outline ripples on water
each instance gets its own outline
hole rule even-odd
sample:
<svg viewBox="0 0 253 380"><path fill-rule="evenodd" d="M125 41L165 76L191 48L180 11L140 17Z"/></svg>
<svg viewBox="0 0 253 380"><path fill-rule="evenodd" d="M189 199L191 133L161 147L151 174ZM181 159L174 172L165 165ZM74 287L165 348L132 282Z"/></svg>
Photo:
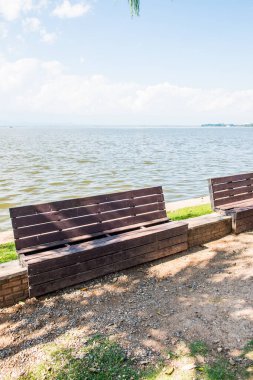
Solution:
<svg viewBox="0 0 253 380"><path fill-rule="evenodd" d="M91 195L137 188L161 185L163 186L167 202L204 195L208 194L207 178L222 175L253 170L252 146L253 140L253 128L159 128L126 128L122 129L110 128L57 129L35 128L0 128L0 232L10 228L8 209L9 207Z"/></svg>

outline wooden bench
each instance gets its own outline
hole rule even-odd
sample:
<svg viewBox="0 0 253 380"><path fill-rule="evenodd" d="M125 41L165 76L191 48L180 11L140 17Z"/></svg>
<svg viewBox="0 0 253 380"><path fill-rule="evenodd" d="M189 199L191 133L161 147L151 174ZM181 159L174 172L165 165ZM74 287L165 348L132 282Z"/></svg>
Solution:
<svg viewBox="0 0 253 380"><path fill-rule="evenodd" d="M69 286L93 279L97 277L183 251L187 249L187 236L188 224L181 222L171 222L167 218L162 187L156 187L77 199L66 200L50 203L11 208L10 213L14 234L16 248L23 266L27 267L28 271L30 296L39 296Z"/></svg>
<svg viewBox="0 0 253 380"><path fill-rule="evenodd" d="M245 174L241 174L230 176L209 179L209 187L212 209L216 211L232 216L232 229L236 234L253 229L253 173L249 173Z"/></svg>

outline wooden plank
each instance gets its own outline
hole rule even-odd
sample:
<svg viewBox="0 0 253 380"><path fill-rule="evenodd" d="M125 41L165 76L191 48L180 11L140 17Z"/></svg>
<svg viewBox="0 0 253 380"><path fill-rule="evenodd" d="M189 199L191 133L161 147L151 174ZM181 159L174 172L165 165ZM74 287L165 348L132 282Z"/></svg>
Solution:
<svg viewBox="0 0 253 380"><path fill-rule="evenodd" d="M156 240L161 240L187 233L188 229L188 224L183 222L167 222L159 225L149 226L148 228L135 230L111 236L108 236L101 238L81 243L70 245L63 248L49 250L47 251L29 254L25 255L26 260L35 262L37 259L40 261L46 258L52 259L54 257L61 257L72 254L75 255L79 252L86 252L92 250L94 255L95 250L100 248L104 249L108 246L114 245L118 243L123 244L127 244L126 247L132 247L136 246L135 241L137 239L151 235L154 235Z"/></svg>
<svg viewBox="0 0 253 380"><path fill-rule="evenodd" d="M213 185L224 183L240 181L240 180L253 179L253 173L242 173L244 174L240 174L228 176L222 177L212 178L211 180Z"/></svg>
<svg viewBox="0 0 253 380"><path fill-rule="evenodd" d="M251 199L247 200L246 200L238 202L231 203L222 205L218 207L217 206L217 210L219 210L230 211L235 209L235 210L239 208L251 208L253 205L253 200Z"/></svg>
<svg viewBox="0 0 253 380"><path fill-rule="evenodd" d="M244 194L251 193L253 199L253 187L249 186L244 186L239 188L215 192L214 191L213 196L215 201L221 198L233 198L234 196L235 195L240 194Z"/></svg>
<svg viewBox="0 0 253 380"><path fill-rule="evenodd" d="M63 241L67 241L72 238L95 234L100 233L110 233L110 231L121 230L132 225L138 225L143 223L148 222L152 223L154 220L163 219L166 217L166 211L157 211L132 217L102 223L93 225L83 226L67 230L59 231L51 233L39 235L21 239L15 241L17 249L20 249L43 244L48 243Z"/></svg>
<svg viewBox="0 0 253 380"><path fill-rule="evenodd" d="M239 228L239 226L248 225L253 225L253 215L249 216L248 216L244 218L239 219L236 217L237 215L235 217L235 220L236 224Z"/></svg>
<svg viewBox="0 0 253 380"><path fill-rule="evenodd" d="M238 225L237 223L233 223L232 226L233 231L237 234L248 231L252 231L253 229L253 224L250 220L250 222L246 224Z"/></svg>
<svg viewBox="0 0 253 380"><path fill-rule="evenodd" d="M182 243L187 242L187 233L176 237L160 241L157 241L137 247L125 250L119 251L115 253L95 259L90 260L83 262L78 262L73 265L70 265L53 270L51 267L47 267L48 271L36 275L32 275L29 269L30 265L28 267L29 280L29 284L34 285L43 283L48 281L49 278L54 280L74 275L75 274L85 272L96 268L97 269L103 266L116 263L116 262L129 259L134 258L138 255L146 254L150 252L162 249L176 245Z"/></svg>
<svg viewBox="0 0 253 380"><path fill-rule="evenodd" d="M128 217L150 212L158 211L159 209L158 204L152 204L139 207L135 207L108 212L95 215L91 215L69 219L61 221L57 221L49 223L45 223L38 225L25 227L17 229L14 229L14 236L16 239L30 236L39 235L44 233L48 233L77 227L92 224L102 223L103 222L112 220L121 219ZM100 232L99 228L96 232Z"/></svg>
<svg viewBox="0 0 253 380"><path fill-rule="evenodd" d="M187 234L187 224L183 224L173 228L159 229L154 229L152 226L153 231L141 231L137 234L130 233L132 234L121 235L121 237L112 237L101 239L94 245L86 243L68 247L62 250L58 250L50 251L43 255L39 254L31 255L26 256L26 261L29 265L31 274L36 274L48 270L48 266L52 269L74 264L78 262L87 261L111 254L115 252L138 247L143 245L148 244L165 239L170 239L179 236ZM168 228L170 223L168 223Z"/></svg>
<svg viewBox="0 0 253 380"><path fill-rule="evenodd" d="M163 196L160 194L157 195L147 196L134 199L117 201L101 204L70 209L60 211L56 211L21 217L12 218L12 224L14 229L21 227L24 227L39 224L58 221L73 218L95 214L108 212L116 210L124 209L140 205L141 206L148 204L157 204L159 210L165 209L165 204L163 200Z"/></svg>
<svg viewBox="0 0 253 380"><path fill-rule="evenodd" d="M159 187L155 187L121 192L101 195L89 197L73 199L33 205L24 206L20 207L10 208L10 214L11 218L23 216L62 210L66 209L97 204L122 200L145 196L158 194L162 194L162 188L160 185Z"/></svg>
<svg viewBox="0 0 253 380"><path fill-rule="evenodd" d="M70 265L53 270L52 271L50 267L46 268L49 270L36 275L32 275L29 270L29 266L28 264L29 284L33 285L40 284L47 282L51 279L57 280L63 278L95 269L96 270L106 265L111 265L119 261L127 260L138 255L144 254L153 251L157 250L157 242L153 242L148 244L123 251L117 251L112 254L100 257L100 258L90 260L82 262L78 262L72 265Z"/></svg>
<svg viewBox="0 0 253 380"><path fill-rule="evenodd" d="M20 240L15 240L16 249L18 254L33 254L40 253L46 250L49 250L57 248L61 249L65 246L71 244L71 245L81 243L94 241L94 240L106 237L109 231L105 231L100 233L89 235L84 235L69 239L65 240L56 241L49 243L39 244L35 246L31 246L24 248L18 249L17 244ZM169 221L168 217L162 219L154 220L138 224L128 226L130 227L117 228L114 230L110 230L110 234L115 235L126 234L132 231L136 231L143 227L149 227L157 225L165 224Z"/></svg>
<svg viewBox="0 0 253 380"><path fill-rule="evenodd" d="M13 228L17 228L29 226L39 224L63 220L71 218L77 218L75 217L85 216L93 214L97 214L100 210L100 205L92 205L94 206L89 206L58 211L50 212L43 214L39 214L28 216L13 218L12 219ZM126 208L132 206L134 202L128 201L113 202L118 204L117 206L120 210L122 204L122 208Z"/></svg>
<svg viewBox="0 0 253 380"><path fill-rule="evenodd" d="M158 241L158 250L174 245L179 244L185 242L187 242L188 236L188 234L186 233L181 235L180 235L167 239L165 239Z"/></svg>
<svg viewBox="0 0 253 380"><path fill-rule="evenodd" d="M227 198L226 202L225 204L228 205L232 203L236 205L237 203L238 202L246 200L252 199L252 203L253 201L253 194L251 193L249 194L245 194L237 196L234 196L230 198ZM223 199L220 199L215 201L215 207L217 207L221 205L224 205L224 201Z"/></svg>
<svg viewBox="0 0 253 380"><path fill-rule="evenodd" d="M253 179L249 179L245 180L240 180L240 181L224 183L215 185L214 183L213 188L213 190L214 192L223 190L232 189L233 189L244 186L252 186L253 184Z"/></svg>
<svg viewBox="0 0 253 380"><path fill-rule="evenodd" d="M245 209L239 208L235 208L234 210L236 219L238 220L243 219L249 217L253 217L253 205L252 208Z"/></svg>
<svg viewBox="0 0 253 380"><path fill-rule="evenodd" d="M162 203L164 202L164 198L163 194L160 194L156 195L152 195L143 197L135 198L132 200L134 205L137 206L145 205L153 203L161 202Z"/></svg>
<svg viewBox="0 0 253 380"><path fill-rule="evenodd" d="M63 288L96 278L101 276L144 263L168 256L177 253L184 251L188 248L187 242L180 244L157 251L150 252L146 254L137 256L133 259L134 258L115 263L112 267L112 265L105 266L98 269L93 270L83 273L79 273L75 275L67 277L66 278L42 284L37 285L30 288L30 297L41 295L58 290Z"/></svg>
<svg viewBox="0 0 253 380"><path fill-rule="evenodd" d="M57 231L63 231L67 229L93 224L97 224L101 223L101 218L98 213L98 215L92 215L60 221L58 221L31 226L15 229L13 231L15 239L44 234ZM132 215L130 214L131 209L127 209L127 212L122 213L124 214ZM91 230L95 232L101 232L100 227L97 231L96 228ZM132 214L133 216L133 211Z"/></svg>

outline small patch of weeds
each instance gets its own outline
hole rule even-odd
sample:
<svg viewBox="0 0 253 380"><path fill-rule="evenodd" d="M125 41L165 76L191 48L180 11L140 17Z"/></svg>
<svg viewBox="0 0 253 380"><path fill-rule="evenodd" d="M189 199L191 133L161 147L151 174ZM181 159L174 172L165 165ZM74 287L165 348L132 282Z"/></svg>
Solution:
<svg viewBox="0 0 253 380"><path fill-rule="evenodd" d="M167 214L169 218L173 221L183 220L186 219L196 217L203 215L209 214L213 212L211 208L210 204L205 204L203 205L194 206L190 207L187 207L173 211L169 211Z"/></svg>
<svg viewBox="0 0 253 380"><path fill-rule="evenodd" d="M127 359L125 353L119 345L106 338L100 337L95 337L87 342L87 345L84 349L77 353L70 349L61 348L53 352L47 362L39 366L33 371L19 378L19 380L64 380L68 379L75 380L118 380L139 380L139 373L133 366L131 360Z"/></svg>
<svg viewBox="0 0 253 380"><path fill-rule="evenodd" d="M172 360L176 359L180 356L178 354L172 351L168 351L167 353L167 357Z"/></svg>
<svg viewBox="0 0 253 380"><path fill-rule="evenodd" d="M140 373L138 379L141 380L157 380L157 379L163 370L164 366L164 364L163 360L160 360L155 366L151 365L149 366L144 370Z"/></svg>
<svg viewBox="0 0 253 380"><path fill-rule="evenodd" d="M243 350L244 354L253 351L253 339L251 340L245 345Z"/></svg>
<svg viewBox="0 0 253 380"><path fill-rule="evenodd" d="M8 243L0 244L0 264L3 263L17 259L17 255L14 242L12 242Z"/></svg>
<svg viewBox="0 0 253 380"><path fill-rule="evenodd" d="M206 365L203 369L207 380L236 380L237 378L234 368L232 371L231 367L226 359L222 358L221 358L211 364Z"/></svg>
<svg viewBox="0 0 253 380"><path fill-rule="evenodd" d="M204 356L207 355L208 351L209 351L207 346L205 342L201 341L195 341L189 344L189 346L190 352L192 356L200 355Z"/></svg>

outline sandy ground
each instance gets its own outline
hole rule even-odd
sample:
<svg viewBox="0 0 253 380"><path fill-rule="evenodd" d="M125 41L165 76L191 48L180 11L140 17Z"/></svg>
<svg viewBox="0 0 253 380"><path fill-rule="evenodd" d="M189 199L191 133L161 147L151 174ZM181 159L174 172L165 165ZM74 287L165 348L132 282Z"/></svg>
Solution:
<svg viewBox="0 0 253 380"><path fill-rule="evenodd" d="M174 211L185 207L189 207L201 205L210 203L210 197L208 196L205 196L201 197L189 199L173 202L166 203L166 210L169 211Z"/></svg>
<svg viewBox="0 0 253 380"><path fill-rule="evenodd" d="M90 282L78 287L59 292L43 298L27 300L25 303L1 310L0 339L1 380L7 374L14 378L35 363L41 361L52 343L68 345L76 347L82 346L88 337L96 333L101 333L115 338L126 350L129 355L133 356L141 363L154 362L166 352L174 349L178 342L188 343L195 340L203 340L215 351L222 350L230 359L238 354L239 350L253 337L253 292L252 286L253 232L236 236L230 235L222 239L177 255L131 269Z"/></svg>
<svg viewBox="0 0 253 380"><path fill-rule="evenodd" d="M14 240L13 232L11 231L3 231L5 232L0 232L0 244L6 243L11 241L15 241Z"/></svg>

